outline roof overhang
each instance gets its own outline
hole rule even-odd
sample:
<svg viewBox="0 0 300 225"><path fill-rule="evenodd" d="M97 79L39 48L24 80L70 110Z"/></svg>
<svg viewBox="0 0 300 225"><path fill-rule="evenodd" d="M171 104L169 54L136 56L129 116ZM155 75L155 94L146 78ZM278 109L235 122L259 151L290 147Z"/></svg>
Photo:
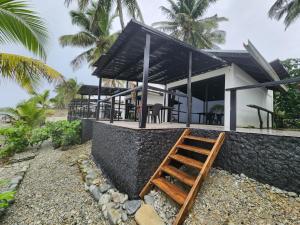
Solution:
<svg viewBox="0 0 300 225"><path fill-rule="evenodd" d="M77 93L81 95L87 95L94 96L98 95L98 86L94 85L81 85ZM104 96L110 96L124 91L128 90L127 88L111 87L101 87L101 95Z"/></svg>

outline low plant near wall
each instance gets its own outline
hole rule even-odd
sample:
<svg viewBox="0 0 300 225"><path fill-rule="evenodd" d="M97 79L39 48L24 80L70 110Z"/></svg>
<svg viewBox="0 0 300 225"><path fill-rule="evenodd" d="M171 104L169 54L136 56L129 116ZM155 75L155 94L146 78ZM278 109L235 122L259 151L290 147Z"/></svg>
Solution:
<svg viewBox="0 0 300 225"><path fill-rule="evenodd" d="M283 126L284 128L293 129L300 129L300 119L284 119L283 122Z"/></svg>
<svg viewBox="0 0 300 225"><path fill-rule="evenodd" d="M0 218L1 216L4 212L4 210L8 207L10 202L14 200L15 192L16 191L7 191L3 192L0 192ZM8 182L4 180L3 180L0 179L0 188Z"/></svg>
<svg viewBox="0 0 300 225"><path fill-rule="evenodd" d="M15 123L12 127L4 128L0 128L0 136L4 136L4 142L3 146L0 146L0 159L14 154L15 153L24 151L30 146L36 146L38 149L44 141L50 139L54 148L64 147L81 143L81 121L71 121L73 122L65 121L58 121L56 122L48 122L42 127L37 128L33 128L23 123Z"/></svg>

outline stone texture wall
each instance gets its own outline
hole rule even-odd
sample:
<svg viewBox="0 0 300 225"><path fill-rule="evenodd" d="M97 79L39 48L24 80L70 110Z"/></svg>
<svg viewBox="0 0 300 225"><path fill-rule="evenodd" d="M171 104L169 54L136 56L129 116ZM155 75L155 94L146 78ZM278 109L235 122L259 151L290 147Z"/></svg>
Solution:
<svg viewBox="0 0 300 225"><path fill-rule="evenodd" d="M82 128L81 139L82 143L83 143L92 139L93 137L93 122L96 120L94 119L81 119L82 124Z"/></svg>
<svg viewBox="0 0 300 225"><path fill-rule="evenodd" d="M183 129L145 130L138 130L113 126L94 121L92 152L95 161L106 173L106 174L120 191L128 193L131 198L137 197L141 189L149 179L183 131ZM226 139L214 165L230 172L239 174L242 173L263 183L267 183L285 190L300 193L300 138L233 132L226 132ZM191 134L214 138L218 136L219 132L206 130L193 129Z"/></svg>

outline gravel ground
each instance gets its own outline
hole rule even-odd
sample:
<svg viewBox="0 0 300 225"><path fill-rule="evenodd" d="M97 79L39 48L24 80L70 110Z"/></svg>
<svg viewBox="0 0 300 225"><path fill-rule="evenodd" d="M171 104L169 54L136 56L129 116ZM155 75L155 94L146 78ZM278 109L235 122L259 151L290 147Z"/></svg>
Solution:
<svg viewBox="0 0 300 225"><path fill-rule="evenodd" d="M46 225L74 224L83 225L87 224L100 225L107 224L102 220L100 212L96 202L92 198L84 189L83 183L76 162L79 155L86 152L86 145L82 146L74 147L71 150L65 151L54 150L50 147L43 148L35 159L31 163L30 167L16 195L16 202L9 208L7 213L0 223L2 225L33 225L37 224Z"/></svg>

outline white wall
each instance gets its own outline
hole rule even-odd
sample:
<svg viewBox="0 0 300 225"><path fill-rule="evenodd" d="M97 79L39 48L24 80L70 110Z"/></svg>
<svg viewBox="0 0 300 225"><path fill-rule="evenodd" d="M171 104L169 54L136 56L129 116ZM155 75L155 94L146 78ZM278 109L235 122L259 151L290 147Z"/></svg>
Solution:
<svg viewBox="0 0 300 225"><path fill-rule="evenodd" d="M243 90L237 91L237 127L245 127L250 126L259 127L259 121L258 117L257 110L247 107L247 105L252 104L257 105L270 110L273 111L273 92L264 88L256 88L258 89ZM250 75L245 72L236 65L233 64L231 68L230 67L230 72L225 75L225 89L229 88L255 84L259 83L253 79ZM225 128L229 130L230 124L230 93L225 91ZM267 123L267 113L261 112L264 125L265 127Z"/></svg>

